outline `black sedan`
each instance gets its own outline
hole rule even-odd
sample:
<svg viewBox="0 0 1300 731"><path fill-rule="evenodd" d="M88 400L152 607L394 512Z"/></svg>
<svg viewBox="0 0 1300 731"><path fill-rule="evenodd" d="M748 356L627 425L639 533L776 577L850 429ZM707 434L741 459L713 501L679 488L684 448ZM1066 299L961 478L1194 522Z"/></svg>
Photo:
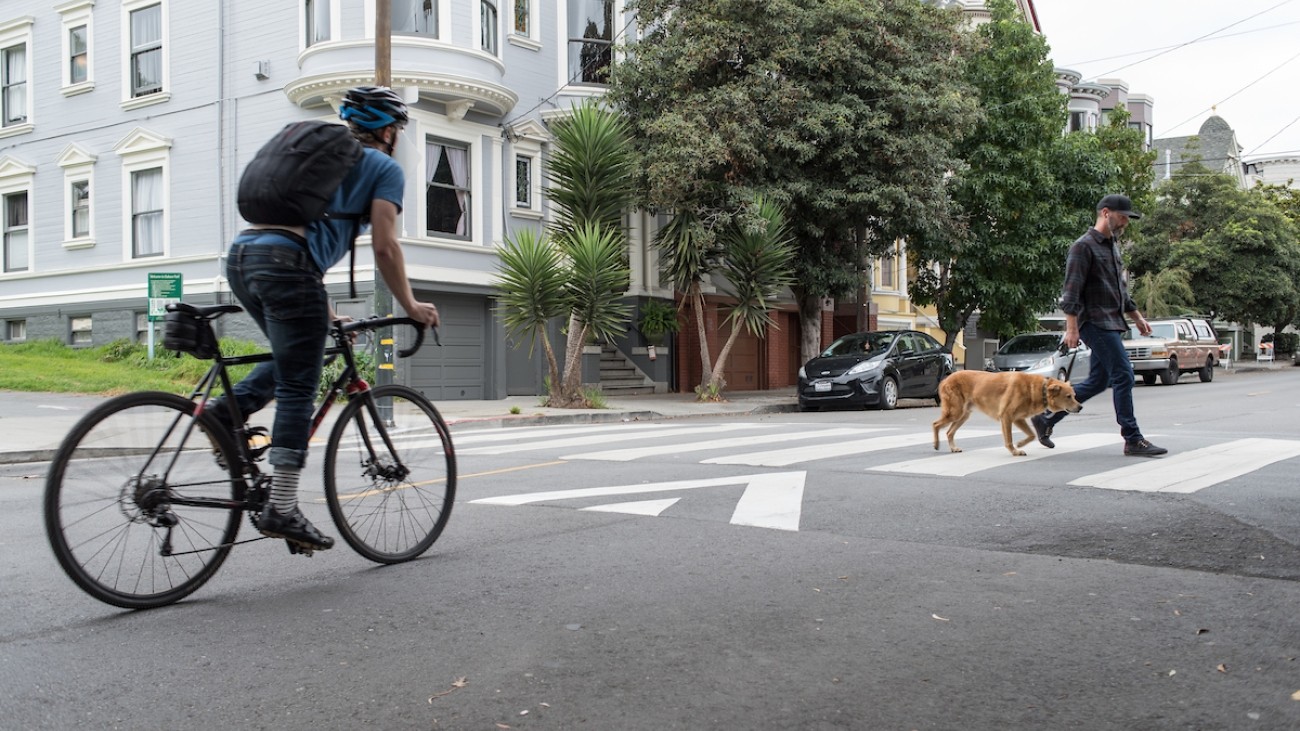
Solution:
<svg viewBox="0 0 1300 731"><path fill-rule="evenodd" d="M800 410L806 411L831 406L894 408L900 398L938 398L939 382L955 370L951 353L927 333L909 330L855 333L836 340L818 357L807 362L798 372L798 396Z"/></svg>

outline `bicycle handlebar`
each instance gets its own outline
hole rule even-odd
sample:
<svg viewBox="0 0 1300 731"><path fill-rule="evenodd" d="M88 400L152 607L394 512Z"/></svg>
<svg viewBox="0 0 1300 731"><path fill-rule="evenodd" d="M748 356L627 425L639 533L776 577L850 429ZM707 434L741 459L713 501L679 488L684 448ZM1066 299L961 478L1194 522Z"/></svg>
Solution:
<svg viewBox="0 0 1300 731"><path fill-rule="evenodd" d="M411 347L398 351L397 355L402 358L409 357L419 350L425 337L425 328L421 322L409 317L373 317L354 321L338 323L343 334L349 334L361 331L372 331L391 326L406 325L412 326L416 332L416 341ZM432 329L435 344L441 346L438 329L435 325Z"/></svg>

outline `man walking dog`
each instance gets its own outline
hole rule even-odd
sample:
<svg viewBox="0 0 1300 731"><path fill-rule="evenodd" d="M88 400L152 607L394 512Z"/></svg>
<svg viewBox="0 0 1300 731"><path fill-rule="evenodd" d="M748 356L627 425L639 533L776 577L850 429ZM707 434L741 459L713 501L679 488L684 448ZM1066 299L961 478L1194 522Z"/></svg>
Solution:
<svg viewBox="0 0 1300 731"><path fill-rule="evenodd" d="M1124 317L1128 315L1142 335L1149 335L1152 329L1129 295L1124 279L1118 240L1130 221L1141 217L1128 196L1113 194L1102 198L1098 204L1095 224L1069 248L1061 306L1067 320L1063 343L1073 349L1083 340L1092 351L1088 378L1075 388L1076 400L1081 403L1110 387L1117 420L1125 442L1124 455L1151 457L1167 454L1167 450L1153 444L1142 435L1135 416L1132 395L1134 376L1121 336L1128 329ZM1039 441L1044 447L1055 448L1051 438L1055 426L1068 412L1045 412L1030 419Z"/></svg>

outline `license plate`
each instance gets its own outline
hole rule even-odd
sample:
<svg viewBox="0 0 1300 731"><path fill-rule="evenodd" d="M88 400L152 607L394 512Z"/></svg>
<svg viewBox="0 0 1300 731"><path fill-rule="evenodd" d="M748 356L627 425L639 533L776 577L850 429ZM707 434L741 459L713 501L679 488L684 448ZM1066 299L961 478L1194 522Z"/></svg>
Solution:
<svg viewBox="0 0 1300 731"><path fill-rule="evenodd" d="M828 392L832 390L832 383L829 381L818 381L813 384L815 392Z"/></svg>

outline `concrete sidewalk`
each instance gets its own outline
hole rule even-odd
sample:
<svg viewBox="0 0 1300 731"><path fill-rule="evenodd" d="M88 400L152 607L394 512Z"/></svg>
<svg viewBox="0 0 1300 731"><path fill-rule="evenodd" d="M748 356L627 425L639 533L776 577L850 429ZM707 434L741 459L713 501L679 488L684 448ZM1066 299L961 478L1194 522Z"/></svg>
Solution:
<svg viewBox="0 0 1300 731"><path fill-rule="evenodd" d="M497 400L442 401L435 404L454 432L467 428L524 425L616 422L671 418L791 412L798 410L795 389L791 387L777 390L727 393L725 402L697 403L693 394L658 394L608 398L606 409L559 409L540 406L541 396L518 396ZM108 397L46 393L0 392L0 464L48 461L66 434L83 415L105 401ZM252 417L251 424L269 426L273 420L274 405ZM322 442L328 434L328 424L322 424L313 443ZM342 405L335 405L326 420L340 412Z"/></svg>

